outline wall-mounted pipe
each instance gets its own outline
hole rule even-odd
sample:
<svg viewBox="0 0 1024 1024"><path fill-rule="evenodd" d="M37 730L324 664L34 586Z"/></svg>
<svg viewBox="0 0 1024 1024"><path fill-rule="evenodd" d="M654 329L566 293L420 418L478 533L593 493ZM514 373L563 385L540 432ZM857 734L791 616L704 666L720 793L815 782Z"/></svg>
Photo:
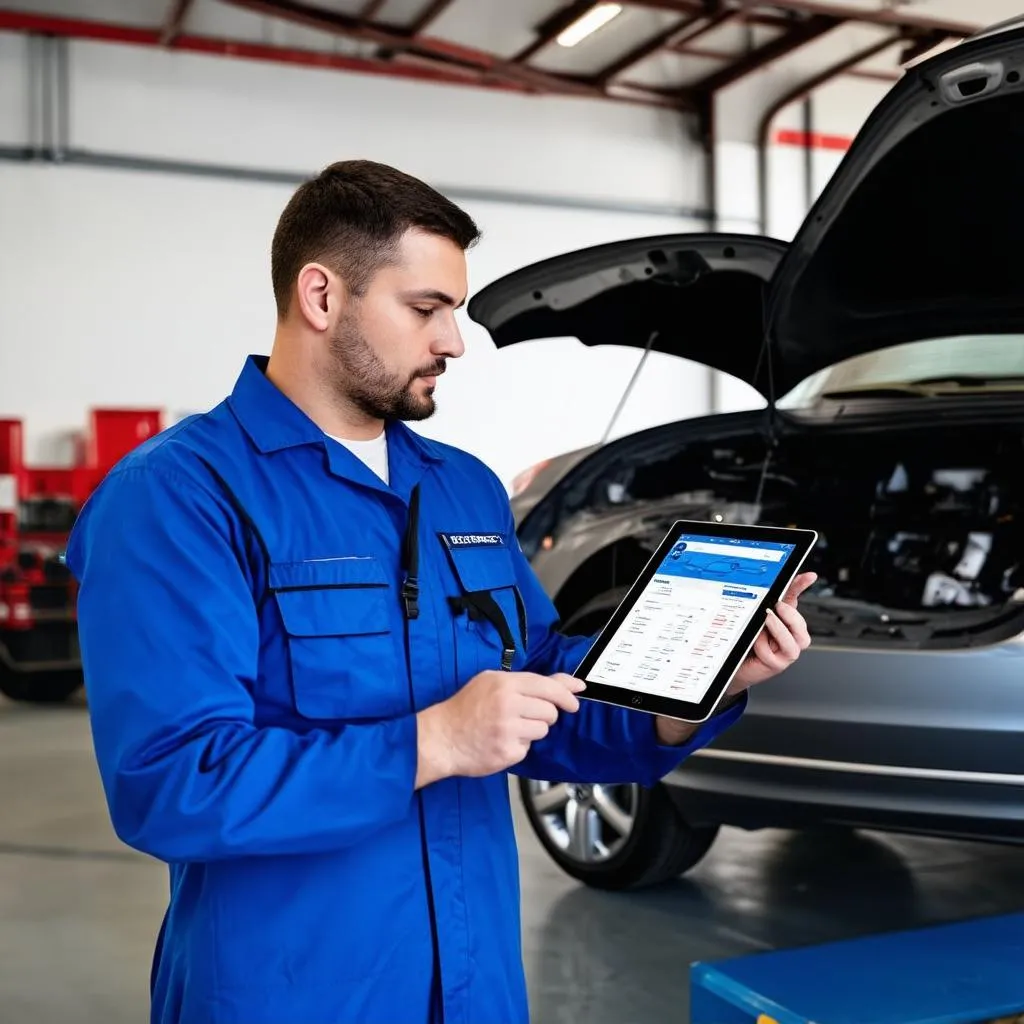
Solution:
<svg viewBox="0 0 1024 1024"><path fill-rule="evenodd" d="M772 123L781 111L791 104L805 99L824 85L863 62L904 41L906 35L901 31L857 52L806 80L786 93L768 107L760 120L758 132L759 196L759 210L760 230L762 234L768 234L768 199L770 192L770 185L768 169L768 153Z"/></svg>
<svg viewBox="0 0 1024 1024"><path fill-rule="evenodd" d="M136 172L167 174L279 185L296 186L314 176L316 171L304 172L197 162L124 153L98 152L70 147L62 152L60 163L64 165ZM528 206L650 216L660 216L691 220L705 226L713 219L711 211L697 207L679 206L666 203L540 193L439 183L433 187L455 201L470 202L476 201ZM33 148L0 144L0 161L24 164L55 162L51 154L42 154Z"/></svg>
<svg viewBox="0 0 1024 1024"><path fill-rule="evenodd" d="M807 142L804 148L804 160L803 164L804 178L804 197L805 209L809 210L813 204L814 196L814 148L809 144L814 135L814 117L813 92L804 97L801 105L804 137Z"/></svg>

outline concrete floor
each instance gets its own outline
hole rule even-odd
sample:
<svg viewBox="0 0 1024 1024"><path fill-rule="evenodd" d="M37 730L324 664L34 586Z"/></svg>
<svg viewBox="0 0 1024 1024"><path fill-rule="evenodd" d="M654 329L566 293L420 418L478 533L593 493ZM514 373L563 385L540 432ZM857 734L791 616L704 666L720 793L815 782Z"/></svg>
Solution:
<svg viewBox="0 0 1024 1024"><path fill-rule="evenodd" d="M981 914L1024 909L1024 849L857 834L724 832L704 862L687 877L657 891L625 895L590 892L559 872L543 853L521 817L524 942L535 1024L686 1024L688 963ZM86 710L81 704L51 709L0 704L0 769L6 784L0 789L0 1019L6 1024L139 1024L146 1020L149 955L166 894L165 868L120 846L109 827L92 758Z"/></svg>

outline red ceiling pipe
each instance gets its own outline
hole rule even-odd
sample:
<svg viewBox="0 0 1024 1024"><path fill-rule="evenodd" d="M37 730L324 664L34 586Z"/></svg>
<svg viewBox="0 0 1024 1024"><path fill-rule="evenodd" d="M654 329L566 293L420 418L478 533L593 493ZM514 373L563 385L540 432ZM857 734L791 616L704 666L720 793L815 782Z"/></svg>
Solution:
<svg viewBox="0 0 1024 1024"><path fill-rule="evenodd" d="M167 48L171 50L263 61L281 64L372 74L446 84L467 85L514 92L530 91L528 86L499 81L471 70L449 72L435 68L366 59L304 49L273 46L243 41L191 35L178 35ZM20 11L0 10L0 31L27 32L83 40L158 47L162 30L141 28L120 24L44 15Z"/></svg>
<svg viewBox="0 0 1024 1024"><path fill-rule="evenodd" d="M982 30L983 25L952 21L925 13L918 14L895 6L886 5L872 9L856 5L837 5L827 0L777 0L774 7L791 12L832 17L840 20L888 26L905 31L919 30L940 32L945 35L966 38ZM759 0L739 0L740 11L759 6Z"/></svg>

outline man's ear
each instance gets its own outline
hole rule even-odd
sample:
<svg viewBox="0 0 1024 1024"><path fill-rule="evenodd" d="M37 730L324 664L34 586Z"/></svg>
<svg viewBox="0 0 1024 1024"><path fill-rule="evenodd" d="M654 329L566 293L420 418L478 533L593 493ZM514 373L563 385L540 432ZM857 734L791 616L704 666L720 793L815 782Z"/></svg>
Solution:
<svg viewBox="0 0 1024 1024"><path fill-rule="evenodd" d="M303 266L299 272L296 283L296 299L299 312L311 327L318 331L326 331L338 314L343 295L343 290L340 280L330 271L319 263L310 263Z"/></svg>

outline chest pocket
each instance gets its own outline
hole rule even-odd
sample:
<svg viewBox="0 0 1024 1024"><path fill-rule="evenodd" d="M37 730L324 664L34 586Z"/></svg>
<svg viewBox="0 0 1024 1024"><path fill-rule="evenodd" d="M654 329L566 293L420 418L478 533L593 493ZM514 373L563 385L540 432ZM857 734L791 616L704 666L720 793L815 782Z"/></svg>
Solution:
<svg viewBox="0 0 1024 1024"><path fill-rule="evenodd" d="M270 564L269 589L280 613L286 637L294 703L298 713L306 718L327 720L384 718L408 710L408 691L401 684L396 639L391 627L391 605L396 598L380 560L373 557L346 557L333 559Z"/></svg>
<svg viewBox="0 0 1024 1024"><path fill-rule="evenodd" d="M453 539L464 535L441 534L440 539L446 550L456 583L456 592L448 598L452 614L459 682L463 683L480 671L519 668L525 660L527 641L526 613L518 587L511 555L499 536L487 537L482 542L461 544Z"/></svg>

